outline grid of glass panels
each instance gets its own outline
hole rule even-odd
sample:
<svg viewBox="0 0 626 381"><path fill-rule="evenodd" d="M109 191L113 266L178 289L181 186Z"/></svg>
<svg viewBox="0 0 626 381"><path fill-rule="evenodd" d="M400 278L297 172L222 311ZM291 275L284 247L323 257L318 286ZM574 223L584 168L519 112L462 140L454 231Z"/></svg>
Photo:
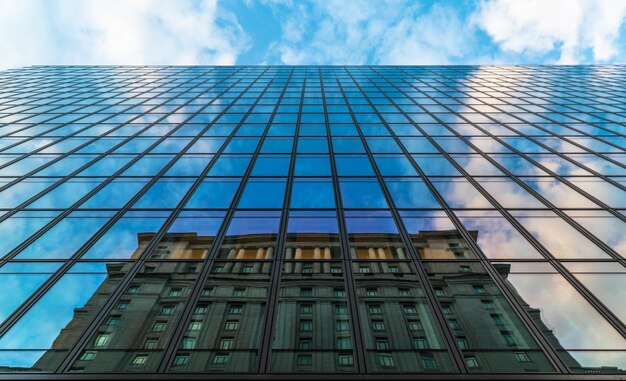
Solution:
<svg viewBox="0 0 626 381"><path fill-rule="evenodd" d="M623 373L626 368L626 193L626 70L619 66L464 67L258 66L209 67L39 66L0 72L0 373L167 373L171 374L226 373L396 374L411 377L420 374L514 373L610 375Z"/></svg>

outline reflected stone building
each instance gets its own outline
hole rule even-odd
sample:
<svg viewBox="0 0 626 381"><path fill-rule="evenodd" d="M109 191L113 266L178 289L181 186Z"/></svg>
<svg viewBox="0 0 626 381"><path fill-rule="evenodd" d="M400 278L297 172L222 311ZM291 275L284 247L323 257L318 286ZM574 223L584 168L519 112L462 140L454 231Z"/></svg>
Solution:
<svg viewBox="0 0 626 381"><path fill-rule="evenodd" d="M166 235L87 344L86 348L69 369L73 372L105 373L112 372L143 372L147 369L156 369L162 360L165 345L174 333L177 319L197 278L198 262L193 261L204 257L214 238L189 232ZM444 372L452 370L451 360L436 326L412 264L405 258L401 245L389 248L388 243L396 238L390 235L360 234L351 251L358 260L353 266L366 360L372 372ZM321 241L337 239L319 234L299 234L286 249L271 349L271 371L280 373L307 372L317 369L334 372L354 372L354 344L350 329L343 270L340 262L331 260L331 253L337 247L320 245ZM216 262L196 304L178 347L173 365L176 372L250 372L256 367L261 344L260 332L264 323L270 269L275 237L264 235L238 236L236 245L222 247L228 254L224 260ZM466 359L471 359L487 373L541 372L552 367L528 333L479 262L429 262L424 263L449 326ZM74 310L74 317L54 341L51 349L34 364L32 369L47 369L61 362L64 352L55 350L73 346L122 275L128 271L129 264L109 264L107 268L107 278L84 307ZM426 231L411 237L422 257L429 259L465 258L461 235L452 231ZM541 320L540 311L532 308L518 296L545 336L559 347L558 340ZM568 366L589 373L614 373L618 368L586 369L569 355ZM153 237L153 233L138 234L138 247L132 258L136 259ZM499 274L506 280L510 265L496 265Z"/></svg>

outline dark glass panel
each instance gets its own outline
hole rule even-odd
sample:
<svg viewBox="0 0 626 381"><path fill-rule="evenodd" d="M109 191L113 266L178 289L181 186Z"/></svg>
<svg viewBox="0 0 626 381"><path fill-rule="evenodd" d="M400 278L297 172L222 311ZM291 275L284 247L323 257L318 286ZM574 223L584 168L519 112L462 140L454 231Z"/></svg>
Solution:
<svg viewBox="0 0 626 381"><path fill-rule="evenodd" d="M176 322L184 307L197 277L198 262L147 262L134 277L126 290L119 298L117 304L123 303L124 307L111 310L102 323L88 340L84 351L71 366L70 372L102 373L107 372L120 372L139 373L156 371L162 357L164 348L176 326ZM85 353L91 354L85 357Z"/></svg>
<svg viewBox="0 0 626 381"><path fill-rule="evenodd" d="M268 290L270 285L270 263L251 261L220 261L213 264L211 272L200 293L200 297L193 310L169 371L174 372L239 373L254 373L257 369L267 303Z"/></svg>
<svg viewBox="0 0 626 381"><path fill-rule="evenodd" d="M359 313L365 345L367 368L371 373L440 372L450 372L454 369L447 351L444 345L440 331L436 324L419 281L412 264L406 261L378 261L374 262L360 261L352 264L356 285Z"/></svg>
<svg viewBox="0 0 626 381"><path fill-rule="evenodd" d="M465 357L474 357L480 367L470 367L470 371L481 373L540 372L553 372L554 370L548 359L541 351L530 333L516 314L493 280L479 262L426 262L425 266L437 297L442 307L448 325ZM520 351L528 352L532 364L516 362L515 353ZM507 267L497 267L501 274L506 277ZM529 308L528 313L534 312Z"/></svg>

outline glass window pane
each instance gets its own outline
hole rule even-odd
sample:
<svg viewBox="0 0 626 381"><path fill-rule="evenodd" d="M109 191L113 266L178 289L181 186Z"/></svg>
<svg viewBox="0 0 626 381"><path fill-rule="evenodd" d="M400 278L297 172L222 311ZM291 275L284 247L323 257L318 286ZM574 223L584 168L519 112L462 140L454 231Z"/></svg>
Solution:
<svg viewBox="0 0 626 381"><path fill-rule="evenodd" d="M512 213L530 234L534 237L556 258L610 258L605 252L586 238L572 226L552 212L539 212L535 213L527 212L516 212Z"/></svg>
<svg viewBox="0 0 626 381"><path fill-rule="evenodd" d="M381 188L376 179L372 178L342 178L340 181L341 199L342 197L343 207L348 208L387 208L388 206L386 202Z"/></svg>
<svg viewBox="0 0 626 381"><path fill-rule="evenodd" d="M58 215L58 212L34 211L23 211L17 213L9 218L0 223L0 236L3 237L0 241L0 258L3 257L37 231Z"/></svg>
<svg viewBox="0 0 626 381"><path fill-rule="evenodd" d="M256 160L253 167L251 174L253 176L287 176L288 174L290 162L291 160L289 156L283 155L259 155Z"/></svg>
<svg viewBox="0 0 626 381"><path fill-rule="evenodd" d="M421 179L407 178L386 178L384 181L388 188L394 202L398 208L440 208L439 204L426 185Z"/></svg>
<svg viewBox="0 0 626 381"><path fill-rule="evenodd" d="M294 176L330 176L331 174L330 161L328 155L297 155L296 158L294 173Z"/></svg>
<svg viewBox="0 0 626 381"><path fill-rule="evenodd" d="M461 259L476 258L467 243L453 224L443 211L401 211L402 220L420 257L424 259Z"/></svg>
<svg viewBox="0 0 626 381"><path fill-rule="evenodd" d="M376 165L383 176L418 176L417 172L409 160L403 155L376 155L375 158Z"/></svg>
<svg viewBox="0 0 626 381"><path fill-rule="evenodd" d="M498 212L494 211L455 211L455 213L462 223L470 235L478 244L481 249L489 259L510 258L520 259L527 258L543 258L541 254Z"/></svg>
<svg viewBox="0 0 626 381"><path fill-rule="evenodd" d="M104 212L97 214L85 212L74 212L69 215L57 223L17 255L15 259L66 259L71 257L84 244L109 220L111 216L108 212Z"/></svg>
<svg viewBox="0 0 626 381"><path fill-rule="evenodd" d="M456 178L449 179L431 179L433 185L441 195L448 205L453 208L492 208L492 206L486 198L481 195L471 183L464 179Z"/></svg>
<svg viewBox="0 0 626 381"><path fill-rule="evenodd" d="M292 187L290 206L292 208L304 208L308 209L323 208L335 208L334 191L332 181L329 179L314 179L294 179Z"/></svg>
<svg viewBox="0 0 626 381"><path fill-rule="evenodd" d="M238 205L238 208L282 208L286 184L286 179L258 179L252 178L248 180Z"/></svg>
<svg viewBox="0 0 626 381"><path fill-rule="evenodd" d="M241 179L229 179L210 178L202 181L185 206L185 208L228 208L240 183Z"/></svg>
<svg viewBox="0 0 626 381"><path fill-rule="evenodd" d="M168 178L159 180L155 183L143 194L139 200L132 205L133 208L175 208L190 188L194 181L193 179L166 179Z"/></svg>
<svg viewBox="0 0 626 381"><path fill-rule="evenodd" d="M86 259L116 258L123 259L137 259L165 221L170 212L165 212L147 211L143 212L137 211L129 211L110 227L82 257Z"/></svg>
<svg viewBox="0 0 626 381"><path fill-rule="evenodd" d="M375 174L369 161L368 157L364 155L335 155L335 161L337 172L339 176L374 176Z"/></svg>
<svg viewBox="0 0 626 381"><path fill-rule="evenodd" d="M508 360L514 356L514 351L523 350L533 354L533 372L550 372L554 371L549 361L541 351L533 338L490 276L479 262L427 262L425 265L430 278L435 286L435 293L443 307L443 311L449 328L458 341L462 337L464 353L479 360L479 364L494 373L525 372L529 371L524 363ZM481 322L480 336L475 334L476 322ZM498 267L499 273L506 277L507 267ZM478 369L474 372L485 372Z"/></svg>
<svg viewBox="0 0 626 381"><path fill-rule="evenodd" d="M90 198L80 205L80 209L120 209L145 186L150 179L144 178L118 178L106 185Z"/></svg>

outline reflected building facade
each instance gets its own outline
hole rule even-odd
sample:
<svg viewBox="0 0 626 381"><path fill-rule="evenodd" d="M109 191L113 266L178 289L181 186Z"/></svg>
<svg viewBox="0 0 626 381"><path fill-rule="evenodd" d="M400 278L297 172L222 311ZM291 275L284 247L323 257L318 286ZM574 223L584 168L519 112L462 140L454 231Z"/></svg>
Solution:
<svg viewBox="0 0 626 381"><path fill-rule="evenodd" d="M621 93L625 69L617 66L587 67L269 67L98 67L34 67L0 72L0 235L0 346L0 373L14 377L121 374L131 377L243 377L256 374L355 377L427 378L435 374L461 378L469 374L576 376L620 379L626 368L624 221L625 134Z"/></svg>

